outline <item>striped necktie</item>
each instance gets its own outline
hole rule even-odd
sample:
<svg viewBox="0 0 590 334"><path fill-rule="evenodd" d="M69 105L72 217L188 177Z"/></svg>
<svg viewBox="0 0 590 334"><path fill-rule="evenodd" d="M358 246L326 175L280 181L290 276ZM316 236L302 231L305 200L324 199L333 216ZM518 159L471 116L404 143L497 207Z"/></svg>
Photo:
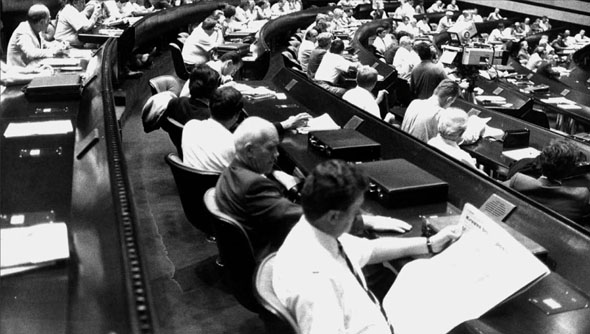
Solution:
<svg viewBox="0 0 590 334"><path fill-rule="evenodd" d="M368 296L371 301L378 306L389 327L392 334L394 334L394 329L392 325L389 321L386 313L378 299L374 295L365 285L362 279L356 271L353 266L349 258L346 254L339 240L336 240L337 242L340 255L344 258L349 269Z"/></svg>

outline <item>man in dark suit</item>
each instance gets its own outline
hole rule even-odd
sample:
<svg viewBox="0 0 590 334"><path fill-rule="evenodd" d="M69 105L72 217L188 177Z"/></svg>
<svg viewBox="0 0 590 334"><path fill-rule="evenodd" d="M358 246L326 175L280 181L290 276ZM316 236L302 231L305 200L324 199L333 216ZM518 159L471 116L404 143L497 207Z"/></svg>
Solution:
<svg viewBox="0 0 590 334"><path fill-rule="evenodd" d="M273 171L273 166L278 155L279 136L275 127L272 123L257 117L249 117L235 130L234 137L236 157L227 169L222 173L216 187L216 201L221 211L233 217L243 225L249 236L256 255L264 256L269 250L276 250L292 227L302 215L302 210L300 206L290 201L286 196L286 191L296 186L298 182L294 177L282 172ZM281 180L282 185L270 177Z"/></svg>

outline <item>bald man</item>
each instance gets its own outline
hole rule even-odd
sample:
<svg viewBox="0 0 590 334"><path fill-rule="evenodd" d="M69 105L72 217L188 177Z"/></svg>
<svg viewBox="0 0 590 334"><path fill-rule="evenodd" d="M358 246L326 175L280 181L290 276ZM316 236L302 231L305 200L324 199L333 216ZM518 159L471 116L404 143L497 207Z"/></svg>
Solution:
<svg viewBox="0 0 590 334"><path fill-rule="evenodd" d="M257 117L249 117L243 121L234 133L235 157L229 166L221 175L216 186L216 201L221 211L229 215L241 223L246 230L251 241L256 256L265 256L269 251L276 250L292 227L302 215L302 210L300 206L290 201L285 194L286 188L269 177L278 155L279 136L275 127L272 123Z"/></svg>
<svg viewBox="0 0 590 334"><path fill-rule="evenodd" d="M25 67L33 61L38 59L61 56L65 54L62 43L49 43L42 38L41 33L47 31L50 20L50 14L49 10L45 5L39 4L35 4L29 8L27 15L27 20L20 23L11 36L7 49L7 65Z"/></svg>

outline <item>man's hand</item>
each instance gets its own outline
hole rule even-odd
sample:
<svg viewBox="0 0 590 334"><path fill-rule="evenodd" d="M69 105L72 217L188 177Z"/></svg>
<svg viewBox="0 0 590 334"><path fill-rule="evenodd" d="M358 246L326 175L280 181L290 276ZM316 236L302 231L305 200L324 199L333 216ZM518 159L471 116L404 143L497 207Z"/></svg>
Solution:
<svg viewBox="0 0 590 334"><path fill-rule="evenodd" d="M454 225L452 226L448 226L439 231L439 232L430 238L432 244L432 248L435 253L439 253L451 244L460 238L461 234L462 236L463 229L461 225Z"/></svg>
<svg viewBox="0 0 590 334"><path fill-rule="evenodd" d="M391 231L400 233L404 233L412 229L412 225L409 224L401 220L383 216L362 215L365 227L366 228L375 231L382 232Z"/></svg>
<svg viewBox="0 0 590 334"><path fill-rule="evenodd" d="M377 96L375 100L377 104L381 103L383 99L388 93L388 91L386 90L380 90L377 95Z"/></svg>
<svg viewBox="0 0 590 334"><path fill-rule="evenodd" d="M307 113L301 113L295 116L291 116L286 120L282 122L281 123L283 129L288 130L295 129L306 126L308 121L313 117Z"/></svg>

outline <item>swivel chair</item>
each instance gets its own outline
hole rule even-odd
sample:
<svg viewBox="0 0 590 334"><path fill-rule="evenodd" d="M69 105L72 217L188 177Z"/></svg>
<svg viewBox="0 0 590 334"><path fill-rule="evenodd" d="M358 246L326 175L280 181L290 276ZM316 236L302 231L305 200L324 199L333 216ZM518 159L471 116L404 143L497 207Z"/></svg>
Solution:
<svg viewBox="0 0 590 334"><path fill-rule="evenodd" d="M162 75L153 78L149 80L149 83L152 95L165 91L169 91L173 93L177 96L179 95L182 87L180 83L177 78L171 75Z"/></svg>
<svg viewBox="0 0 590 334"><path fill-rule="evenodd" d="M238 302L251 311L256 313L260 313L264 312L264 308L260 305L254 295L253 286L253 277L255 270L256 262L252 246L249 238L245 230L241 224L231 217L221 212L216 203L215 198L215 188L211 188L205 192L203 199L205 206L212 217L213 225L216 237L216 242L223 267L226 282L230 287L234 296Z"/></svg>
<svg viewBox="0 0 590 334"><path fill-rule="evenodd" d="M254 289L255 295L260 304L268 311L269 316L264 319L269 333L282 333L299 334L300 332L297 322L276 296L272 285L273 265L275 259L276 253L271 253L258 265L255 276Z"/></svg>
<svg viewBox="0 0 590 334"><path fill-rule="evenodd" d="M169 43L169 48L171 52L171 55L176 75L183 80L189 80L189 73L186 68L182 55L182 50L177 44L173 43Z"/></svg>
<svg viewBox="0 0 590 334"><path fill-rule="evenodd" d="M206 172L195 169L184 164L178 155L173 152L165 156L165 161L169 166L175 181L185 215L188 221L195 227L206 234L209 240L213 240L214 233L212 221L202 200L204 194L207 189L214 187L219 177L219 173Z"/></svg>

